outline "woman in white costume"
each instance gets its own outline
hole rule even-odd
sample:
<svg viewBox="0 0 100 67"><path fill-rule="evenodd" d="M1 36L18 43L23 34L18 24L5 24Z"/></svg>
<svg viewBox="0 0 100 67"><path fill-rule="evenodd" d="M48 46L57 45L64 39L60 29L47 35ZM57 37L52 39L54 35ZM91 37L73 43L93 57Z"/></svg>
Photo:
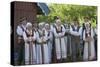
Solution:
<svg viewBox="0 0 100 67"><path fill-rule="evenodd" d="M69 44L70 41L69 36L69 32L70 30L68 24L65 23L64 25L65 31L65 38L66 46L67 50L66 48L67 56L69 56L70 52L70 42ZM68 43L68 41L69 41L69 42ZM66 57L66 59L67 59L67 58Z"/></svg>
<svg viewBox="0 0 100 67"><path fill-rule="evenodd" d="M47 38L45 30L43 27L45 26L43 25L45 24L41 23L40 22L38 31L37 36L37 41L36 39L37 43L37 63L41 64L45 64L49 63L49 56L48 51Z"/></svg>
<svg viewBox="0 0 100 67"><path fill-rule="evenodd" d="M25 64L36 64L36 57L35 44L36 36L35 31L34 33L32 29L32 25L29 21L26 26L26 30L23 34L23 38L25 42Z"/></svg>
<svg viewBox="0 0 100 67"><path fill-rule="evenodd" d="M42 31L43 23L39 23L37 32L36 33L36 54L37 58L36 56L37 60L37 64L42 64L42 53L41 44L38 43L41 41L40 36L42 36Z"/></svg>
<svg viewBox="0 0 100 67"><path fill-rule="evenodd" d="M52 57L52 49L53 39L53 35L49 24L47 24L49 23L45 24L45 29L47 40L48 49L49 57L49 63L51 63L52 59L51 61Z"/></svg>
<svg viewBox="0 0 100 67"><path fill-rule="evenodd" d="M70 57L71 55L71 42L70 29L70 24L68 23L66 24L64 24L66 32L65 33L66 47L67 45L66 49L67 47L67 57Z"/></svg>
<svg viewBox="0 0 100 67"><path fill-rule="evenodd" d="M94 42L93 35L94 37L93 28L92 29L91 24L88 22L86 22L85 24L84 22L85 28L85 29L83 33L84 46L83 59L84 61L93 60L95 57L95 51Z"/></svg>
<svg viewBox="0 0 100 67"><path fill-rule="evenodd" d="M57 62L62 62L62 60L66 59L67 55L66 52L67 54L66 49L66 45L64 36L65 34L65 28L64 28L62 24L61 26L61 21L62 20L58 19L57 18L54 30L55 43L56 55Z"/></svg>

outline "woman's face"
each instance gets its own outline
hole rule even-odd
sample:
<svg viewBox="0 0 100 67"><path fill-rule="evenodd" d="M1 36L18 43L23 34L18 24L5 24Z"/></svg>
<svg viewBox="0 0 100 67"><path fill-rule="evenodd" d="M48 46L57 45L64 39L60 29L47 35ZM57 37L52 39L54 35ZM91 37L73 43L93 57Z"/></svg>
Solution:
<svg viewBox="0 0 100 67"><path fill-rule="evenodd" d="M86 28L89 28L90 26L90 24L88 23L86 23Z"/></svg>
<svg viewBox="0 0 100 67"><path fill-rule="evenodd" d="M77 26L78 25L78 21L74 21L74 25Z"/></svg>
<svg viewBox="0 0 100 67"><path fill-rule="evenodd" d="M28 26L27 28L28 30L32 30L32 26Z"/></svg>
<svg viewBox="0 0 100 67"><path fill-rule="evenodd" d="M43 29L43 25L39 25L39 29L42 30Z"/></svg>
<svg viewBox="0 0 100 67"><path fill-rule="evenodd" d="M48 30L51 28L49 27L51 26L47 25L44 27Z"/></svg>
<svg viewBox="0 0 100 67"><path fill-rule="evenodd" d="M61 20L56 20L56 24L59 26L61 26Z"/></svg>
<svg viewBox="0 0 100 67"><path fill-rule="evenodd" d="M86 22L90 21L86 18L83 20Z"/></svg>
<svg viewBox="0 0 100 67"><path fill-rule="evenodd" d="M24 19L22 22L23 25L26 25L27 23L26 19L25 21Z"/></svg>

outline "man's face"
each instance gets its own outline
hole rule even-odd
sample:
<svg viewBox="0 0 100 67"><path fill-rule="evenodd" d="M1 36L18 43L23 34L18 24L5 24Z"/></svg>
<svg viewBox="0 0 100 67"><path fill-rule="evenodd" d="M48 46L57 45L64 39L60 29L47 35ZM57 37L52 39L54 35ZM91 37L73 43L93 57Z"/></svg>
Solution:
<svg viewBox="0 0 100 67"><path fill-rule="evenodd" d="M78 25L78 21L73 21L75 26Z"/></svg>
<svg viewBox="0 0 100 67"><path fill-rule="evenodd" d="M24 25L26 25L27 21L25 20L23 20L22 23Z"/></svg>
<svg viewBox="0 0 100 67"><path fill-rule="evenodd" d="M37 28L38 26L37 22L36 24L35 22L33 25L34 28Z"/></svg>
<svg viewBox="0 0 100 67"><path fill-rule="evenodd" d="M27 28L28 30L32 30L32 26L28 26Z"/></svg>
<svg viewBox="0 0 100 67"><path fill-rule="evenodd" d="M90 27L90 24L88 23L85 24L87 29L88 28Z"/></svg>

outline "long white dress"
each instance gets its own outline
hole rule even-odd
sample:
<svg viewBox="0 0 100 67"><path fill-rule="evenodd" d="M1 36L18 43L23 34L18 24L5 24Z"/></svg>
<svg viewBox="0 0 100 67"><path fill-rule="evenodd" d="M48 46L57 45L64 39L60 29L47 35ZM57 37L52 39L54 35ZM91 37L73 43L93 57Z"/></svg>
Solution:
<svg viewBox="0 0 100 67"><path fill-rule="evenodd" d="M52 56L52 51L53 39L53 35L51 31L44 30L46 31L47 42L48 48L48 52L49 56L48 54L49 60L49 64L51 62Z"/></svg>
<svg viewBox="0 0 100 67"><path fill-rule="evenodd" d="M67 24L64 24L65 30L65 40L66 46L67 50L66 48L67 56L72 53L70 53L71 51L71 46L70 41L71 41L69 37L69 30L71 29L69 29ZM69 42L68 43L68 41L69 41Z"/></svg>
<svg viewBox="0 0 100 67"><path fill-rule="evenodd" d="M84 47L83 58L84 61L91 60L93 60L95 57L95 52L94 41L93 37L94 35L92 27L90 33L91 31L91 35L90 35L92 39L90 42L90 44L87 42L84 43ZM87 39L86 38L86 31L84 29L83 36L83 40Z"/></svg>
<svg viewBox="0 0 100 67"><path fill-rule="evenodd" d="M37 47L37 63L40 64L44 63L44 64L48 64L49 63L49 53L48 52L47 38L46 35L43 36L40 36L39 32L37 33L37 46L36 47ZM43 40L42 39L43 38ZM46 34L46 33L45 33ZM44 41L44 42L43 42Z"/></svg>
<svg viewBox="0 0 100 67"><path fill-rule="evenodd" d="M66 52L67 54L66 50L67 48L66 47L65 36L64 38L65 32L65 27L64 29L63 25L61 25L62 28L61 29L63 30L58 33L57 32L57 25L54 29L54 33L55 39L55 45L56 53L56 57L58 60L61 59L66 59L67 57L67 56Z"/></svg>
<svg viewBox="0 0 100 67"><path fill-rule="evenodd" d="M42 41L40 40L39 36L39 32L37 30L36 35L36 60L37 64L42 64L42 53L41 44L37 43Z"/></svg>
<svg viewBox="0 0 100 67"><path fill-rule="evenodd" d="M35 40L36 39L36 35L34 31L33 36L28 36L26 32L23 33L23 38L25 42L25 64L36 64L36 52L35 43L33 42L32 41L33 38Z"/></svg>

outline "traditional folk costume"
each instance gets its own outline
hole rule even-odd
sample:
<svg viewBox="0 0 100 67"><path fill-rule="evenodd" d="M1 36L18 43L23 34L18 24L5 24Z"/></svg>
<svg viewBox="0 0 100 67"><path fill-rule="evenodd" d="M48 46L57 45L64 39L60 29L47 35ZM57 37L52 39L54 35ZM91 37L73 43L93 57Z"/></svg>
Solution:
<svg viewBox="0 0 100 67"><path fill-rule="evenodd" d="M53 36L52 41L52 53L51 57L52 59L52 63L56 63L57 61L56 57L57 59L56 55L56 51L55 47L56 47L55 43L55 39L54 32L55 24L54 24L50 25L50 26L52 34L52 38Z"/></svg>
<svg viewBox="0 0 100 67"><path fill-rule="evenodd" d="M94 42L93 35L94 37L93 28L91 28L91 24L89 23L85 23L85 29L83 33L84 46L83 59L84 61L91 60L95 59L95 51ZM86 24L90 25L89 29L88 27L87 29Z"/></svg>
<svg viewBox="0 0 100 67"><path fill-rule="evenodd" d="M67 48L66 47L65 36L64 38L65 33L65 29L62 24L59 28L56 24L54 30L55 44L56 54L56 58L58 62L61 62L62 60L67 58L67 56L66 52L67 54L66 50Z"/></svg>
<svg viewBox="0 0 100 67"><path fill-rule="evenodd" d="M38 29L37 36L36 44L37 42L36 46L37 54L37 64L44 64L42 63L46 64L49 63L49 57L48 50L47 39L45 30L42 28L43 29ZM39 25L41 25L40 23Z"/></svg>
<svg viewBox="0 0 100 67"><path fill-rule="evenodd" d="M78 26L72 25L70 28L71 40L71 44L72 56L72 61L77 61L79 56L80 56L80 38L81 30L82 30L80 26Z"/></svg>
<svg viewBox="0 0 100 67"><path fill-rule="evenodd" d="M53 39L53 34L51 29L52 28L48 26L50 25L49 24L45 24L45 30L47 39L48 50L49 58L49 63L53 62L52 61L52 51ZM49 28L50 29L46 28L47 27L49 27Z"/></svg>
<svg viewBox="0 0 100 67"><path fill-rule="evenodd" d="M36 60L37 64L42 64L42 50L40 42L41 42L40 36L40 32L39 29L36 33Z"/></svg>
<svg viewBox="0 0 100 67"><path fill-rule="evenodd" d="M36 64L36 51L35 44L36 36L35 31L34 33L32 29L30 30L26 29L26 30L23 34L23 36L25 44L25 64ZM31 23L27 23L27 27L29 26L33 26L32 25Z"/></svg>
<svg viewBox="0 0 100 67"><path fill-rule="evenodd" d="M37 64L42 64L43 63L42 60L42 51L43 49L41 43L42 45L42 39L41 38L43 35L42 28L43 30L43 23L41 23L38 25L39 27L36 32L36 56L37 60L36 58Z"/></svg>
<svg viewBox="0 0 100 67"><path fill-rule="evenodd" d="M67 52L67 56L71 56L71 40L69 32L70 32L70 28L68 24L64 24L65 32L65 38L66 46L67 50L66 48Z"/></svg>
<svg viewBox="0 0 100 67"><path fill-rule="evenodd" d="M26 26L22 24L20 25L18 25L16 30L17 36L17 40L18 48L16 49L18 53L18 65L24 64L24 46L23 33L26 29Z"/></svg>

